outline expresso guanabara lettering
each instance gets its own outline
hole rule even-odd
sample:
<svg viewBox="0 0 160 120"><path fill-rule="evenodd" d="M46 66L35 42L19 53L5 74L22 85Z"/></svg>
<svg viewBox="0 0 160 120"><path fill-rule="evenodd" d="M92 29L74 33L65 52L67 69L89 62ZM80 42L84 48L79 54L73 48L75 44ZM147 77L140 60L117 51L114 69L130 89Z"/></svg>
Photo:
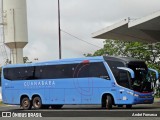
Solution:
<svg viewBox="0 0 160 120"><path fill-rule="evenodd" d="M44 80L46 81L41 80L43 81L30 81L24 82L24 86L26 87L35 86L54 86L55 84L55 82L54 81L50 81Z"/></svg>

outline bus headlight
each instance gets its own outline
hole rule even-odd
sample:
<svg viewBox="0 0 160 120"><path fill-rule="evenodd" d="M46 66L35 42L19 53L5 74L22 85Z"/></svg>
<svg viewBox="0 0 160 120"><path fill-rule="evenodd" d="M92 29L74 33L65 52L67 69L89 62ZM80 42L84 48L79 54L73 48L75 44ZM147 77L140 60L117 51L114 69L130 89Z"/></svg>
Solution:
<svg viewBox="0 0 160 120"><path fill-rule="evenodd" d="M127 93L132 95L133 97L133 92L131 92L127 91Z"/></svg>
<svg viewBox="0 0 160 120"><path fill-rule="evenodd" d="M139 97L139 95L138 94L134 94L135 97Z"/></svg>

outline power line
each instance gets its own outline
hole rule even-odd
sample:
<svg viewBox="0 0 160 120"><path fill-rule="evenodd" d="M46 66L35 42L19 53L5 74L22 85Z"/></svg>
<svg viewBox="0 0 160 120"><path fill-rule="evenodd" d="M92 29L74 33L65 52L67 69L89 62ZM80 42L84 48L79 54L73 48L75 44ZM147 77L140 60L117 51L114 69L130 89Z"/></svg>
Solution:
<svg viewBox="0 0 160 120"><path fill-rule="evenodd" d="M86 41L79 38L73 35L72 34L65 31L61 29L61 31L77 39L78 40L82 41L93 46L99 48L103 48L99 46L98 46Z"/></svg>

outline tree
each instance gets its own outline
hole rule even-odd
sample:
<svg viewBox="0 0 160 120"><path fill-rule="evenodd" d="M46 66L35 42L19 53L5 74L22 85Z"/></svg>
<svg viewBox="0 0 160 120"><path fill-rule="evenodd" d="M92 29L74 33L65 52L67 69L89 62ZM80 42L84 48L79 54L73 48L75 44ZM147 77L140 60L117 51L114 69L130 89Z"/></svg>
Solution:
<svg viewBox="0 0 160 120"><path fill-rule="evenodd" d="M104 55L117 56L130 57L143 60L148 64L148 66L156 69L160 71L160 43L153 44L149 44L138 42L125 42L117 40L105 40L104 42L104 46L103 48L98 50L94 53L92 54L90 53L86 54L83 55L87 56L99 56Z"/></svg>
<svg viewBox="0 0 160 120"><path fill-rule="evenodd" d="M25 56L24 58L23 56L23 62L26 63L29 61L29 58Z"/></svg>
<svg viewBox="0 0 160 120"><path fill-rule="evenodd" d="M8 59L6 59L5 64L11 64L11 61Z"/></svg>

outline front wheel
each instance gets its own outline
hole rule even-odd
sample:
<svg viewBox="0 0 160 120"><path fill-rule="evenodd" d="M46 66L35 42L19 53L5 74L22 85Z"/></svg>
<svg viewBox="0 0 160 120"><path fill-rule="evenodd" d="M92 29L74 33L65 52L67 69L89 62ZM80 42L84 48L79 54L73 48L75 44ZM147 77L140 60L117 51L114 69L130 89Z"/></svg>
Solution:
<svg viewBox="0 0 160 120"><path fill-rule="evenodd" d="M34 108L36 109L40 109L42 106L42 102L40 97L35 97L34 96L33 101L32 103Z"/></svg>
<svg viewBox="0 0 160 120"><path fill-rule="evenodd" d="M28 110L31 109L32 106L30 101L28 97L24 97L23 99L22 97L21 104L21 105L24 110Z"/></svg>
<svg viewBox="0 0 160 120"><path fill-rule="evenodd" d="M106 98L106 108L108 109L112 109L112 99L110 95L107 95Z"/></svg>

